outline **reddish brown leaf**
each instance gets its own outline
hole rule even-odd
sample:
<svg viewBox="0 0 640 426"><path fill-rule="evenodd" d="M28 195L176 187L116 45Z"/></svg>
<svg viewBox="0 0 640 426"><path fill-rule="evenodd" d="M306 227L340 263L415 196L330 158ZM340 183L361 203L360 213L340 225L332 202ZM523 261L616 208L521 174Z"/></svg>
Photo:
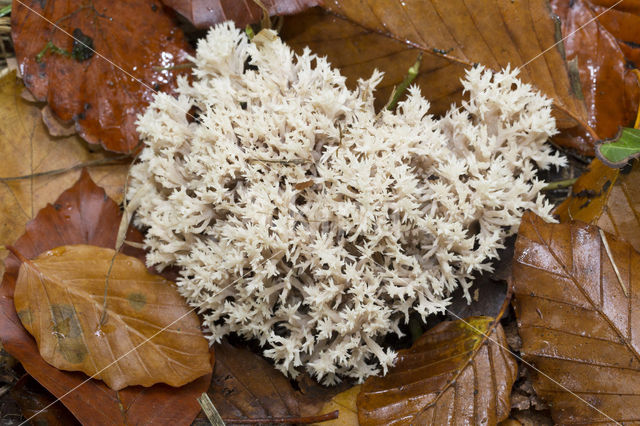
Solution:
<svg viewBox="0 0 640 426"><path fill-rule="evenodd" d="M640 179L640 163L634 162L632 168L614 169L604 165L599 159L594 159L591 164L589 170L580 177L573 186L571 196L556 208L555 212L563 223L572 220L578 220L596 225L605 231L617 237L630 243L636 250L640 250L640 188L637 183Z"/></svg>
<svg viewBox="0 0 640 426"><path fill-rule="evenodd" d="M162 0L163 3L179 12L198 28L207 28L217 23L232 19L240 29L248 24L260 21L263 11L255 0ZM318 5L321 0L261 0L262 4L266 7L270 15L288 15L297 13L307 8Z"/></svg>
<svg viewBox="0 0 640 426"><path fill-rule="evenodd" d="M640 348L637 331L640 320L640 255L629 244L601 231L597 227L579 222L564 224L548 224L532 213L527 213L522 220L518 236L513 273L513 282L519 331L522 341L522 356L544 374L534 374L533 381L536 392L550 403L554 421L559 424L611 422L636 423L640 420Z"/></svg>
<svg viewBox="0 0 640 426"><path fill-rule="evenodd" d="M96 0L90 2L29 0L24 2L32 11L19 2L15 2L12 11L12 37L20 69L26 85L38 100L47 101L52 109L62 121L74 120L79 134L90 143L100 143L107 149L120 152L131 152L138 146L138 138L135 128L136 115L148 104L154 91L168 91L173 86L176 72L165 68L185 62L189 46L169 15L157 0L114 1ZM80 43L72 39L69 34L89 45L109 60L100 57ZM53 27L47 20L54 22L67 34ZM63 49L72 56L57 53L55 49ZM50 42L56 47L43 52ZM122 71L118 66L126 70L130 75ZM132 76L143 82L136 81Z"/></svg>
<svg viewBox="0 0 640 426"><path fill-rule="evenodd" d="M256 354L248 350L234 347L226 342L214 346L216 355L216 361L212 383L208 393L219 414L225 419L246 419L314 416L323 404L344 388L324 388L324 392L312 392L305 394L293 388L289 380L269 363Z"/></svg>
<svg viewBox="0 0 640 426"><path fill-rule="evenodd" d="M463 321L447 321L439 324L428 331L417 340L410 349L400 351L396 364L385 377L371 377L363 384L357 402L360 425L389 425L421 424L428 425L479 424L494 424L507 418L510 410L510 393L517 374L516 361L508 351L503 329L497 321L489 317L472 317Z"/></svg>
<svg viewBox="0 0 640 426"><path fill-rule="evenodd" d="M188 425L201 409L195 399L209 387L210 375L201 378L181 388L176 389L167 385L155 385L149 388L131 387L118 392L111 390L100 381L90 380L85 383L87 376L81 373L60 371L46 363L39 354L35 341L22 326L14 307L13 296L20 263L13 255L6 259L6 271L0 289L0 337L5 349L19 360L27 371L56 397L63 397L62 403L85 425L148 424L159 423L177 425ZM35 219L28 223L26 232L13 246L25 256L31 258L61 245L72 244L88 244L106 247L114 247L121 214L118 205L106 196L105 192L93 182L85 171L74 186L63 193L53 205L48 205L39 212ZM126 246L123 251L143 260L144 253ZM141 235L132 228L126 239L133 241L141 241Z"/></svg>
<svg viewBox="0 0 640 426"><path fill-rule="evenodd" d="M150 274L141 260L120 253L114 258L116 250L86 245L68 245L49 250L32 259L22 259L14 295L14 304L23 325L36 339L40 353L47 362L61 370L80 371L104 382L115 391L131 385L150 386L157 383L166 383L177 388L211 372L208 344L202 333L198 317L176 290L174 284L157 275ZM105 277L109 273L108 302L104 307ZM101 324L103 309L107 315L105 322Z"/></svg>
<svg viewBox="0 0 640 426"><path fill-rule="evenodd" d="M602 23L607 21L607 27L615 29L618 24L615 20L616 12L612 10L603 14L599 19L587 24L607 8L595 7L587 0L551 0L552 10L561 18L563 35L574 34L564 40L567 61L576 61L580 84L587 108L588 121L601 139L614 137L621 125L628 126L632 125L637 111L639 94L637 79L627 64L627 60L616 39ZM626 41L640 42L640 16L625 14L630 16L619 24L634 24L627 33L635 38Z"/></svg>
<svg viewBox="0 0 640 426"><path fill-rule="evenodd" d="M408 0L400 2L393 0L360 1L352 0L336 2L326 0L323 5L335 15L328 15L316 10L286 21L282 32L283 38L298 49L308 44L314 52L328 56L330 62L341 70L354 84L356 79L369 76L375 67L387 74L376 97L379 107L386 103L393 88L402 80L420 52L424 53L416 82L421 86L425 95L432 103L434 112L441 113L448 109L451 102L461 100L462 87L459 81L465 69L477 63L496 69L521 66L556 43L555 21L545 1L535 0L528 2L501 0L496 2L474 1ZM583 103L572 89L565 62L559 49L553 48L545 53L543 57L529 63L521 70L521 77L534 85L555 102L559 128L567 129L580 125L590 132ZM586 152L591 150L590 144L576 147Z"/></svg>

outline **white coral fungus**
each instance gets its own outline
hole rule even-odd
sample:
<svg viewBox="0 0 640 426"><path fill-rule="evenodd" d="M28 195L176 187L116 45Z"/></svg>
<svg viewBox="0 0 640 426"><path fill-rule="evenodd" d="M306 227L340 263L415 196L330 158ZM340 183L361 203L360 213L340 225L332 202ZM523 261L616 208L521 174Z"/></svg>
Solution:
<svg viewBox="0 0 640 426"><path fill-rule="evenodd" d="M295 377L300 366L327 384L347 375L360 380L387 370L394 362L396 354L378 343L389 332L401 333L398 326L413 310L424 317L444 310L450 293L459 285L467 292L474 272L487 270L506 236L516 231L523 210L530 209L550 220L550 206L538 192L544 184L536 179L534 162L541 168L565 163L543 143L556 131L549 100L516 78L515 70L496 73L477 67L467 71L463 84L471 99L439 120L428 114L429 104L414 86L395 111L375 112L373 90L382 78L378 71L350 92L343 77L325 60L306 51L298 56L272 33L262 33L251 41L230 23L215 26L198 46L192 83L179 79L177 98L159 93L137 124L146 146L131 173L130 199L138 203L136 224L147 227L148 265L178 266L182 273L177 282L182 295L201 312L212 342L231 332L257 339L280 370ZM195 122L184 112L199 111Z"/></svg>

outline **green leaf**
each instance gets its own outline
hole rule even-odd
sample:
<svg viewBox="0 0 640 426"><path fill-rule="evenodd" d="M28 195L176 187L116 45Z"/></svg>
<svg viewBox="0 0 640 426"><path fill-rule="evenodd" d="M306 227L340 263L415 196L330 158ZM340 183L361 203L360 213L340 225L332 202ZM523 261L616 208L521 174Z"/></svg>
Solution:
<svg viewBox="0 0 640 426"><path fill-rule="evenodd" d="M622 128L614 138L601 141L596 146L596 154L598 158L610 167L619 168L623 167L630 160L640 156L640 129L628 128Z"/></svg>

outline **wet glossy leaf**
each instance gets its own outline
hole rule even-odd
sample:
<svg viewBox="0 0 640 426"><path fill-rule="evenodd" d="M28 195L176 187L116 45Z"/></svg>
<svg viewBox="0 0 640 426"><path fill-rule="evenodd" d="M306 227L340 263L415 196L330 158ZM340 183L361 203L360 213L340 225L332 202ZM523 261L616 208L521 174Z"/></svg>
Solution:
<svg viewBox="0 0 640 426"><path fill-rule="evenodd" d="M596 147L596 153L599 159L609 166L619 168L623 167L632 159L640 156L640 129L628 128L622 128L617 136L611 140L606 140L600 143Z"/></svg>
<svg viewBox="0 0 640 426"><path fill-rule="evenodd" d="M548 224L532 213L526 213L519 230L513 269L514 302L522 344L521 355L544 374L535 374L533 380L535 391L550 403L554 421L559 424L611 422L632 423L640 419L640 346L637 330L640 323L640 309L638 295L640 288L640 255L629 244L601 231L597 227L579 222L563 224Z"/></svg>
<svg viewBox="0 0 640 426"><path fill-rule="evenodd" d="M177 388L161 384L146 388L140 386L128 387L118 392L110 390L102 381L90 380L82 373L61 371L45 362L40 355L35 341L23 327L14 308L13 295L20 265L20 261L12 255L6 259L6 271L0 289L0 338L6 351L16 357L27 371L56 397L63 397L62 402L83 425L156 424L189 425L200 410L196 398L208 388L211 376L207 375L185 386ZM107 197L103 189L95 185L87 173L83 173L78 182L59 197L53 205L48 205L27 225L25 234L12 245L28 258L33 258L46 251L62 245L89 244L104 247L114 247L121 214L118 205ZM125 245L123 252L143 259L145 253ZM126 240L141 242L141 235L131 228Z"/></svg>
<svg viewBox="0 0 640 426"><path fill-rule="evenodd" d="M240 28L248 24L258 22L262 17L263 11L255 0L228 1L222 0L162 0L163 3L179 12L198 28L207 28L217 23L232 19ZM266 7L270 15L290 15L319 4L321 0L262 0L262 4Z"/></svg>
<svg viewBox="0 0 640 426"><path fill-rule="evenodd" d="M135 128L136 115L148 104L154 91L170 91L175 81L176 71L167 68L185 62L189 47L170 15L157 0L112 1L96 0L89 2L28 0L24 2L15 2L12 11L12 37L20 69L26 85L38 100L47 101L53 111L64 121L74 121L81 137L94 144L100 143L107 149L120 152L130 152L138 146L138 137ZM49 22L54 22L67 33L53 27Z"/></svg>
<svg viewBox="0 0 640 426"><path fill-rule="evenodd" d="M58 169L63 169L90 161L101 160L109 157L103 152L90 152L83 141L79 137L51 138L42 122L40 107L21 98L24 87L21 81L16 78L15 71L0 78L0 159L0 177L16 177ZM33 219L38 210L55 201L58 196L75 182L80 175L80 170L72 170L63 174L0 182L0 245L5 246L11 244L24 232L27 221ZM89 173L95 181L103 185L108 195L119 201L123 198L123 189L127 167L126 163L122 165L114 165L99 167L92 167ZM4 259L8 253L3 249L0 258Z"/></svg>
<svg viewBox="0 0 640 426"><path fill-rule="evenodd" d="M610 168L597 159L594 159L591 164L589 170L581 176L573 186L571 196L558 207L555 212L562 222L578 220L596 225L605 231L630 243L636 250L640 250L640 187L638 183L640 179L640 165L636 160L632 166L621 169Z"/></svg>
<svg viewBox="0 0 640 426"><path fill-rule="evenodd" d="M135 385L150 386L157 383L165 383L178 387L211 372L208 345L201 331L199 318L179 294L172 283L157 275L150 274L141 260L121 254L117 255L110 268L116 250L86 245L60 246L43 253L31 260L22 259L14 296L14 304L24 327L35 337L41 355L48 363L62 370L80 371L103 381L114 390ZM110 270L105 323L101 324L106 277Z"/></svg>
<svg viewBox="0 0 640 426"><path fill-rule="evenodd" d="M456 424L494 424L507 418L510 410L510 393L517 374L516 361L508 351L504 332L500 324L490 317L472 317L462 321L446 321L435 326L418 339L410 349L399 351L397 363L385 377L371 377L364 382L357 402L360 425L415 424L451 425Z"/></svg>
<svg viewBox="0 0 640 426"><path fill-rule="evenodd" d="M613 137L621 126L632 126L638 106L639 93L637 79L628 64L627 59L618 42L607 29L615 29L616 23L610 19L616 11L610 10L597 19L597 15L605 11L605 7L595 7L589 0L552 0L550 3L553 11L561 18L563 36L573 35L566 38L563 43L566 56L575 77L572 81L580 89L586 104L588 121L600 139ZM640 21L636 16L635 25L627 33L634 32L634 38L625 40L631 42L640 42L640 33L637 26ZM578 135L577 139L585 139L585 135ZM608 2L607 8L615 3ZM607 22L606 28L601 22ZM571 142L566 137L565 142Z"/></svg>
<svg viewBox="0 0 640 426"><path fill-rule="evenodd" d="M384 71L386 76L376 96L379 108L386 103L394 86L401 82L410 66L414 63L419 52L424 54L416 81L423 89L423 93L433 103L433 112L444 112L452 102L462 98L462 88L459 81L465 69L477 63L496 69L520 66L539 55L555 43L560 34L547 3L541 0L527 2L504 0L494 2L474 1L407 0L401 2L390 0L362 1L348 0L338 2L324 1L324 7L333 13L328 14L315 10L285 21L282 37L299 50L308 44L314 52L328 56L330 62L341 70L353 84L360 78L369 76L374 68ZM527 64L521 71L521 77L534 85L555 101L559 128L589 127L583 102L572 88L565 62L559 49L553 47L544 56ZM581 145L576 147L586 152L591 146Z"/></svg>

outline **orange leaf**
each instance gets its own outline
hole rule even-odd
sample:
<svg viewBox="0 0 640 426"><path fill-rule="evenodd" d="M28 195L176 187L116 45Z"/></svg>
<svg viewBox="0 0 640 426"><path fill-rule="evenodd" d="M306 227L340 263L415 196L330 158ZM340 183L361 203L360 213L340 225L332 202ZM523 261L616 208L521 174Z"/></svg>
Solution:
<svg viewBox="0 0 640 426"><path fill-rule="evenodd" d="M622 169L614 169L604 165L599 159L594 159L591 164L589 170L580 177L573 186L571 196L556 208L555 213L562 222L577 220L593 224L617 237L630 243L636 250L640 250L640 187L636 184L640 179L640 164L636 161L633 166Z"/></svg>
<svg viewBox="0 0 640 426"><path fill-rule="evenodd" d="M209 387L211 375L204 376L180 388L159 384L146 388L139 386L129 387L117 392L110 389L101 381L88 379L82 374L58 370L44 361L40 355L35 341L23 327L14 308L14 290L21 262L11 254L5 262L6 270L0 288L0 336L4 349L18 359L27 372L58 398L62 397L62 402L83 425L115 425L168 423L174 425L189 425L200 410L196 398ZM55 203L42 209L34 219L27 224L25 234L12 245L24 256L33 258L46 251L62 245L89 244L105 247L114 247L121 216L117 203L107 197L103 189L95 185L85 171L78 182L58 198ZM123 252L144 259L144 252L125 246ZM126 238L131 241L141 241L141 235L132 228Z"/></svg>
<svg viewBox="0 0 640 426"><path fill-rule="evenodd" d="M534 374L533 382L536 393L551 403L552 416L557 424L613 422L635 422L640 415L640 348L637 330L640 320L640 303L637 296L640 292L640 255L629 244L601 231L597 227L578 222L563 224L548 224L532 213L527 213L522 220L518 236L513 270L514 302L522 344L522 356L544 374Z"/></svg>
<svg viewBox="0 0 640 426"><path fill-rule="evenodd" d="M355 87L358 78L368 77L375 67L386 73L376 97L377 107L385 105L394 87L400 83L420 52L424 53L415 83L423 87L423 94L432 102L432 112L441 113L463 97L460 81L465 69L479 63L496 70L507 66L520 67L556 43L556 23L545 0L534 0L527 2L504 0L489 2L480 0L470 1L377 0L373 1L346 0L335 2L326 0L323 5L333 14L328 14L315 10L285 21L281 37L298 50L307 45L316 53L327 56L333 66L339 68ZM542 57L527 64L521 71L521 78L535 86L554 101L559 128L582 128L591 133L584 104L572 87L564 58L559 49L552 48ZM591 152L592 147L587 143L576 147L586 152Z"/></svg>
<svg viewBox="0 0 640 426"><path fill-rule="evenodd" d="M150 274L143 263L134 257L118 254L109 269L116 250L86 245L60 246L43 253L33 260L22 259L14 296L15 307L24 326L36 339L41 355L47 362L60 369L72 371L81 371L104 382L115 391L131 385L151 386L156 383L166 383L177 388L211 371L207 341L202 334L198 317L179 294L172 283L159 276ZM106 311L108 320L101 326L105 279L110 270Z"/></svg>
<svg viewBox="0 0 640 426"><path fill-rule="evenodd" d="M383 377L371 377L363 384L357 402L360 425L415 424L436 425L469 424L494 424L507 418L510 411L510 398L511 388L516 378L517 368L516 362L508 351L503 329L497 321L489 317L471 317L464 321L448 321L438 324L419 338L410 349L399 351L396 365Z"/></svg>
<svg viewBox="0 0 640 426"><path fill-rule="evenodd" d="M46 102L62 121L74 121L81 137L93 144L101 144L107 149L120 152L132 152L139 143L135 125L136 116L147 106L154 91L169 91L174 85L176 72L167 68L187 62L186 57L190 49L183 35L162 5L152 0L111 1L107 0L95 0L91 2L26 0L14 4L12 11L12 38L19 66L26 85L38 100ZM55 22L62 30L56 28L49 22ZM83 43L70 38L70 34Z"/></svg>

